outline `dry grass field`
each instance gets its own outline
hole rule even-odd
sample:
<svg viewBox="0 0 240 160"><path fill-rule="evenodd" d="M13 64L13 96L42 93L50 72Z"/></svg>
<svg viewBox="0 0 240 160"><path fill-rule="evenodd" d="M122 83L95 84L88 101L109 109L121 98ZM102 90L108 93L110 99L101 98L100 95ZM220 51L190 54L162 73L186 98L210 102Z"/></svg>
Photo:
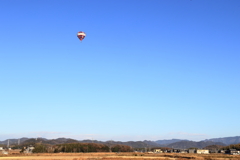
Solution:
<svg viewBox="0 0 240 160"><path fill-rule="evenodd" d="M216 154L203 155L195 154L178 154L168 153L170 154L164 153L155 154L147 153L134 153L130 152L132 153L48 153L28 154L23 154L15 153L7 155L0 155L0 160L96 160L100 159L105 160L240 160L240 155L236 155Z"/></svg>

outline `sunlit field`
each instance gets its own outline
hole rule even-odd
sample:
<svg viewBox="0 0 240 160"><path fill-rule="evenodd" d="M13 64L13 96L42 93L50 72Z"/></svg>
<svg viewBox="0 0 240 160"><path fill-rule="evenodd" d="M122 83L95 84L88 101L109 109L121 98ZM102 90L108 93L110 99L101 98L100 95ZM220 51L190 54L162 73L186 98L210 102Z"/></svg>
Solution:
<svg viewBox="0 0 240 160"><path fill-rule="evenodd" d="M53 160L93 160L97 159L120 160L149 160L147 159L155 160L159 159L164 160L185 160L189 159L202 160L240 160L240 155L215 154L209 154L205 155L201 154L190 154L184 153L186 154L166 153L136 153L130 152L128 153L53 153L23 154L17 154L15 153L7 155L0 155L0 160Z"/></svg>

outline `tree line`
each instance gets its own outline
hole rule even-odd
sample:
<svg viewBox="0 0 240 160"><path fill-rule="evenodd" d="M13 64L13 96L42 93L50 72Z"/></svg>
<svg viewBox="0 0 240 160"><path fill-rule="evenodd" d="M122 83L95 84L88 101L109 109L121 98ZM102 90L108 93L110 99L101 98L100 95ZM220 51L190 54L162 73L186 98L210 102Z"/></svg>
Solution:
<svg viewBox="0 0 240 160"><path fill-rule="evenodd" d="M76 153L80 152L84 153L93 152L129 152L133 151L131 147L125 145L121 145L117 144L118 145L108 146L103 144L91 143L69 143L67 144L48 145L46 144L35 144L34 146L33 153L58 153L62 152L69 153Z"/></svg>
<svg viewBox="0 0 240 160"><path fill-rule="evenodd" d="M231 144L233 145L226 146L221 149L225 149L223 150L233 149L240 150L240 144Z"/></svg>

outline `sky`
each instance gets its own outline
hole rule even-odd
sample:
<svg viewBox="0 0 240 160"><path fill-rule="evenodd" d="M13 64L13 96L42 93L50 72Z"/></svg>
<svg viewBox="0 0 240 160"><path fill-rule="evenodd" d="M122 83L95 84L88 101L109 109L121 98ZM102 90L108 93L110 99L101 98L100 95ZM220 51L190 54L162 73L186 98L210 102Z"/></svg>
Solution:
<svg viewBox="0 0 240 160"><path fill-rule="evenodd" d="M211 138L240 136L239 118L240 108L240 0L100 0L0 0L0 118L1 122L0 141L10 138L33 137L42 137L51 139L62 137L80 140L88 139L101 140L129 141L170 139L174 138L198 141ZM76 35L78 31L84 31L87 35L81 43Z"/></svg>

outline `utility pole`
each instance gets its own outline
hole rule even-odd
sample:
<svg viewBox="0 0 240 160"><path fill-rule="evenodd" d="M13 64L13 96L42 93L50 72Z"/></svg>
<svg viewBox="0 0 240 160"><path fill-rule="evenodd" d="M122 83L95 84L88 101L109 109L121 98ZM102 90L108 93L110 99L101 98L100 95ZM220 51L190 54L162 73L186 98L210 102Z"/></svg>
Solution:
<svg viewBox="0 0 240 160"><path fill-rule="evenodd" d="M112 140L110 140L110 143L109 148L110 152L112 152L111 148L112 144Z"/></svg>
<svg viewBox="0 0 240 160"><path fill-rule="evenodd" d="M7 148L9 148L9 138L8 141Z"/></svg>

